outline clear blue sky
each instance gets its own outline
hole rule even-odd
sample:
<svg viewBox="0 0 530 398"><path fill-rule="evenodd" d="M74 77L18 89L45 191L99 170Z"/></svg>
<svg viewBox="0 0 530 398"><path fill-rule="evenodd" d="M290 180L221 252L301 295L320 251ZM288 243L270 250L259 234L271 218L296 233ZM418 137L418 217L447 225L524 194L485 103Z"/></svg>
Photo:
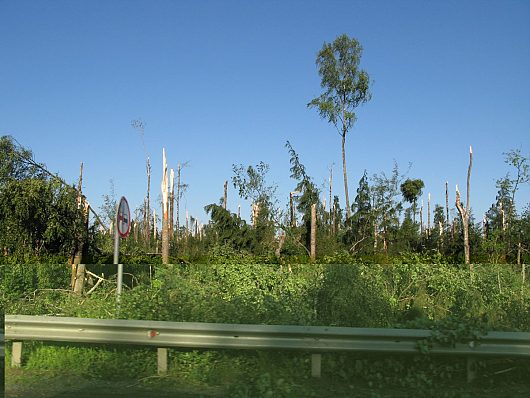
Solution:
<svg viewBox="0 0 530 398"><path fill-rule="evenodd" d="M141 204L146 191L144 150L139 135L130 125L132 118L145 121L145 144L153 165L152 188L155 199L160 193L162 147L166 148L170 168L189 160L189 166L183 170L183 182L190 185L182 205L203 222L207 222L204 205L218 201L223 193L223 183L232 176L232 164L270 163L269 181L278 184L279 199L285 204L296 183L289 178L289 156L283 144L289 139L319 187L327 181L329 165L334 164L334 193L345 198L341 177L340 136L306 104L321 92L314 56L324 43L343 33L358 39L365 48L361 64L373 81L372 100L357 110L358 121L347 138L347 158L351 201L362 173L390 172L395 159L403 172L412 161L409 177L425 180L424 199L430 191L433 203L444 203L445 181L450 183L450 202L454 203L454 184L465 187L469 144L474 148L471 200L475 216L479 219L496 197L495 181L510 170L503 162L503 152L519 147L526 156L530 155L530 1L206 1L52 1L0 0L0 135L11 134L40 160L71 183L77 180L80 161L84 162L84 190L90 202L98 208L113 179L117 196L125 195L134 209ZM241 202L245 218L250 206L238 198L236 190L230 185L228 205L234 213ZM518 193L518 205L530 203L530 189L527 185Z"/></svg>

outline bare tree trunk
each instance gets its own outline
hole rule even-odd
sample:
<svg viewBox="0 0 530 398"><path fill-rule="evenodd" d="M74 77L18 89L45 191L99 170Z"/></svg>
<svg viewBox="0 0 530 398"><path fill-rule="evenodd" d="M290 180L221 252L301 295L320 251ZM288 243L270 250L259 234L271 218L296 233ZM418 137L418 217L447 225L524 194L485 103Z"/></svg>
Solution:
<svg viewBox="0 0 530 398"><path fill-rule="evenodd" d="M431 235L431 195L429 191L429 195L427 197L427 237L428 239Z"/></svg>
<svg viewBox="0 0 530 398"><path fill-rule="evenodd" d="M316 204L311 205L311 230L310 243L311 247L310 248L310 256L312 261L315 261L316 257L316 237L317 229L316 208Z"/></svg>
<svg viewBox="0 0 530 398"><path fill-rule="evenodd" d="M163 175L161 184L162 198L162 229L161 233L162 237L162 264L168 264L169 260L169 239L168 216L168 185L167 166L165 149L163 149Z"/></svg>
<svg viewBox="0 0 530 398"><path fill-rule="evenodd" d="M286 235L284 234L286 233L282 233L278 238L278 246L275 251L275 253L276 257L280 257L282 248L285 242Z"/></svg>
<svg viewBox="0 0 530 398"><path fill-rule="evenodd" d="M85 277L85 273L86 269L84 264L81 264L77 265L75 281L74 286L74 293L78 295L81 295L83 291Z"/></svg>
<svg viewBox="0 0 530 398"><path fill-rule="evenodd" d="M227 209L227 191L228 181L225 181L224 186L224 196L223 207L226 211Z"/></svg>
<svg viewBox="0 0 530 398"><path fill-rule="evenodd" d="M260 204L258 203L253 203L252 206L252 223L253 227L256 227L260 211Z"/></svg>
<svg viewBox="0 0 530 398"><path fill-rule="evenodd" d="M445 190L446 208L446 221L447 225L446 228L449 229L450 227L450 223L449 208L448 189L448 181L446 181L445 186Z"/></svg>
<svg viewBox="0 0 530 398"><path fill-rule="evenodd" d="M147 206L147 202L146 198L144 198L143 207L143 228L142 232L144 243L148 242L147 241L147 234L151 233L150 232L147 227L148 223Z"/></svg>
<svg viewBox="0 0 530 398"><path fill-rule="evenodd" d="M336 233L336 221L337 215L336 217L337 211L337 207L335 204L335 202L333 202L333 214L331 218L331 235L335 235Z"/></svg>
<svg viewBox="0 0 530 398"><path fill-rule="evenodd" d="M384 251L386 255L388 250L387 236L387 232L386 213L384 213L383 218L384 222L383 227L383 251Z"/></svg>
<svg viewBox="0 0 530 398"><path fill-rule="evenodd" d="M147 157L146 165L147 179L147 187L146 210L146 243L149 248L151 231L150 224L150 186L151 170L150 159L151 158Z"/></svg>
<svg viewBox="0 0 530 398"><path fill-rule="evenodd" d="M420 210L420 235L422 238L423 234L423 208L424 204L422 199Z"/></svg>
<svg viewBox="0 0 530 398"><path fill-rule="evenodd" d="M240 203L238 206L237 217L240 218L240 213L241 207Z"/></svg>
<svg viewBox="0 0 530 398"><path fill-rule="evenodd" d="M153 209L153 238L156 242L157 238L157 228L156 215L156 211L157 210Z"/></svg>
<svg viewBox="0 0 530 398"><path fill-rule="evenodd" d="M332 165L329 170L330 171L329 184L329 220L331 228L330 229L332 233L333 227L332 229L333 223L333 218L332 213L333 209L332 194L333 172Z"/></svg>
<svg viewBox="0 0 530 398"><path fill-rule="evenodd" d="M83 238L82 232L77 236L74 242L70 262L72 269L71 268L72 276L71 274L72 288L74 288L75 281L77 265L82 262ZM85 205L82 192L83 170L83 161L80 164L80 173L78 182L77 193L77 203L78 209L82 209L83 219L83 223L86 224L85 218L88 217L88 212L85 216Z"/></svg>
<svg viewBox="0 0 530 398"><path fill-rule="evenodd" d="M290 198L289 202L290 210L290 223L292 228L295 228L296 226L295 212L294 209L293 196L296 192L295 190L294 192L290 192Z"/></svg>
<svg viewBox="0 0 530 398"><path fill-rule="evenodd" d="M351 211L349 203L348 183L347 176L346 162L345 149L345 141L346 133L347 132L343 131L341 143L342 145L342 150L343 172L344 179L345 197L345 202L346 206L347 218L350 218L351 214Z"/></svg>
<svg viewBox="0 0 530 398"><path fill-rule="evenodd" d="M179 212L180 203L181 191L181 165L179 161L177 168L177 187L176 208L176 228L177 240L179 239L180 233Z"/></svg>
<svg viewBox="0 0 530 398"><path fill-rule="evenodd" d="M174 226L174 197L175 199L174 192L174 170L170 168L170 183L169 204L169 224L168 222L169 238L171 239L173 238Z"/></svg>
<svg viewBox="0 0 530 398"><path fill-rule="evenodd" d="M374 241L373 245L374 253L377 249L377 246L378 230L377 222L374 222Z"/></svg>
<svg viewBox="0 0 530 398"><path fill-rule="evenodd" d="M501 214L502 222L502 228L503 234L506 230L506 220L504 208L503 209L503 204L502 199L499 203L499 210Z"/></svg>
<svg viewBox="0 0 530 398"><path fill-rule="evenodd" d="M464 246L465 264L470 264L470 257L469 234L469 220L470 198L470 177L472 165L472 148L470 145L469 160L469 164L467 178L467 186L466 205L465 209L464 209L460 199L460 193L458 189L458 184L456 187L456 206L460 214L463 226L464 240Z"/></svg>
<svg viewBox="0 0 530 398"><path fill-rule="evenodd" d="M186 208L185 215L186 219L185 226L185 234L186 240L187 240L189 228L189 214L187 209Z"/></svg>

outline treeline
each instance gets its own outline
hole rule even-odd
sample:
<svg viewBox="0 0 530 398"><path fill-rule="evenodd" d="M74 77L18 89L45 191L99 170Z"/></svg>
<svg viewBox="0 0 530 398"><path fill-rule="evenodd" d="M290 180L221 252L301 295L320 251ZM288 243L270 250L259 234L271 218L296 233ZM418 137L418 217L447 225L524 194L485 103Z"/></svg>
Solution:
<svg viewBox="0 0 530 398"><path fill-rule="evenodd" d="M437 261L459 263L464 261L464 220L454 209L455 203L418 203L425 185L421 179L405 178L396 164L389 175L382 173L371 176L365 171L357 186L354 199L347 215L337 196L332 196L332 177L330 173L329 192L322 192L309 175L300 157L288 141L286 145L290 158L293 187L288 204L282 205L276 195L276 186L267 182L268 165L262 162L254 166L233 165L231 182L241 198L252 202L252 212L250 224L227 208L227 182L224 195L219 202L204 206L211 219L205 226L188 215L183 226L172 215L167 225L170 261L199 261L207 257L212 250L250 254L275 262L295 257L298 262L308 261L311 251L311 225L315 226L313 240L318 258L333 257L380 263L392 262L395 257L413 255L426 257ZM32 153L18 144L11 136L0 137L0 245L3 262L9 262L59 256L71 262L81 260L86 263L111 262L112 244L112 222L115 211L115 199L112 193L104 196L104 204L98 212L91 208L82 192L82 172L77 186L68 184L35 160ZM529 181L528 159L517 149L505 154L507 163L513 166L513 172L497 180L498 193L484 217L476 219L469 207L468 237L471 263L529 263L530 205L518 213L516 205L516 195L521 185ZM134 213L131 235L122 243L122 251L130 256L157 256L161 251L163 228L158 228L155 206L146 207L144 202ZM173 209L176 196L169 193L166 210ZM322 201L321 197L329 195L329 199Z"/></svg>

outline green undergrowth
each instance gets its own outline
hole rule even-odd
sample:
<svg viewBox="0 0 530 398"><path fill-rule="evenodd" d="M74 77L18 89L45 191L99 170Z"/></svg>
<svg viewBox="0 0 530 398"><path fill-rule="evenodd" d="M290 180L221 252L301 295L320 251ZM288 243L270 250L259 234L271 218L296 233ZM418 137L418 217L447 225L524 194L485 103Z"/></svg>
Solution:
<svg viewBox="0 0 530 398"><path fill-rule="evenodd" d="M185 351L169 350L168 373L161 376L156 376L156 349L112 347L77 347L30 343L26 349L24 368L30 371L44 372L47 377L65 377L95 380L131 381L130 384L153 385L160 387L185 389L189 391L213 391L215 396L234 397L335 397L388 396L453 397L498 396L525 397L530 393L530 361L506 359L496 359L478 362L478 378L471 384L466 383L466 363L464 358L433 358L422 355L414 356L324 353L322 360L322 377L316 380L310 376L311 370L310 354L301 352L243 351Z"/></svg>
<svg viewBox="0 0 530 398"><path fill-rule="evenodd" d="M529 360L494 359L477 363L479 378L472 389L465 382L465 360L456 358L433 357L428 353L433 345L451 346L461 342L477 341L490 330L530 331L530 286L523 282L520 272L507 265L475 265L472 272L462 265L403 263L389 265L367 264L265 264L245 263L227 257L214 264L184 264L133 268L118 309L115 298L115 280L110 273L92 293L76 296L68 292L69 267L9 266L2 267L1 297L8 313L17 314L229 323L312 325L359 327L390 327L432 329L432 337L418 342L418 355L403 357L393 355L323 354L323 379L317 382L310 377L310 355L302 353L241 351L184 351L170 350L168 374L159 381L203 388L216 387L227 396L243 397L338 396L394 396L408 396L413 388L421 396L466 396L479 390L487 395L519 390L529 393L530 369ZM24 368L55 373L70 372L103 379L150 379L156 372L156 353L154 349L103 346L94 347L66 346L32 342L24 344ZM505 389L495 390L492 380ZM393 390L396 395L384 395Z"/></svg>

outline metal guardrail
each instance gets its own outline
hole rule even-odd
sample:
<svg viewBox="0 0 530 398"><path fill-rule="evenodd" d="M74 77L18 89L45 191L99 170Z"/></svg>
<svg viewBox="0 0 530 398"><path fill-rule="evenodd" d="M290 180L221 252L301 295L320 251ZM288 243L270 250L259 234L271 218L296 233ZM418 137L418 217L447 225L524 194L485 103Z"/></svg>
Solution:
<svg viewBox="0 0 530 398"><path fill-rule="evenodd" d="M430 330L404 329L331 327L313 326L259 325L201 323L130 320L120 320L56 317L13 315L5 315L5 339L14 341L33 340L47 341L110 344L121 344L147 346L204 349L267 349L308 351L314 353L339 351L346 352L372 352L409 354L420 353L418 342L428 339L431 335ZM460 355L468 357L489 356L530 357L530 332L490 332L476 341L457 343L452 347L433 344L428 351L433 354ZM320 361L320 356L313 355L313 361Z"/></svg>

